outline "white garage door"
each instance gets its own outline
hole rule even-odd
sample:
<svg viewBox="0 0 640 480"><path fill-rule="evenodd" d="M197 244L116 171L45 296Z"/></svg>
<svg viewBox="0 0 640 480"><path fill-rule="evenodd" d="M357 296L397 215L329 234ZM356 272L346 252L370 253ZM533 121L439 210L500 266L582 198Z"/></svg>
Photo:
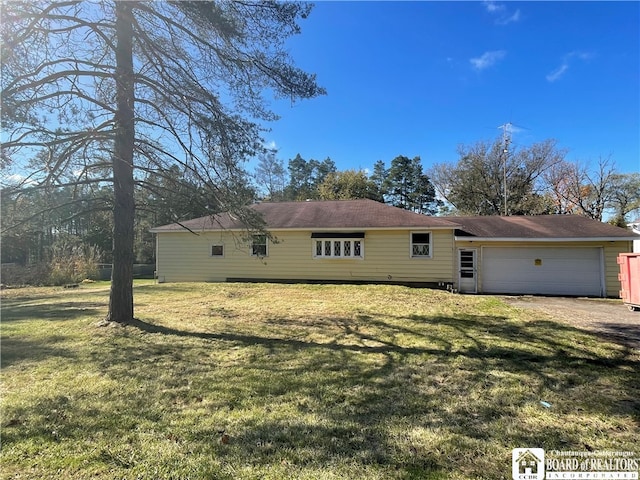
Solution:
<svg viewBox="0 0 640 480"><path fill-rule="evenodd" d="M545 247L535 248L513 247L483 247L482 252L482 264L481 271L482 291L486 293L498 293L560 295L603 296L603 278L601 252L601 248L559 248Z"/></svg>

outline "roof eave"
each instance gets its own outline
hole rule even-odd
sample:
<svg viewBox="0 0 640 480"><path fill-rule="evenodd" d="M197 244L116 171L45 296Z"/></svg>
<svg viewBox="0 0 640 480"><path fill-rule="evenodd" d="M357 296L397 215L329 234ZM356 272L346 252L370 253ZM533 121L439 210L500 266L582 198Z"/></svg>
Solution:
<svg viewBox="0 0 640 480"><path fill-rule="evenodd" d="M445 226L407 225L405 226L377 227L360 226L342 227L286 227L266 228L265 230L270 232L283 231L319 231L317 232L327 231L344 232L357 230L376 231L411 230L454 230L458 226ZM150 229L149 232L154 233L186 233L193 232L197 233L216 232L231 232L246 231L246 228L213 228L197 229L177 228L167 229L159 227Z"/></svg>
<svg viewBox="0 0 640 480"><path fill-rule="evenodd" d="M554 242L598 242L607 241L611 242L616 241L627 241L640 240L640 237L587 237L554 237L550 238L546 237L486 237L464 236L454 236L455 241L482 242L533 242L537 243Z"/></svg>

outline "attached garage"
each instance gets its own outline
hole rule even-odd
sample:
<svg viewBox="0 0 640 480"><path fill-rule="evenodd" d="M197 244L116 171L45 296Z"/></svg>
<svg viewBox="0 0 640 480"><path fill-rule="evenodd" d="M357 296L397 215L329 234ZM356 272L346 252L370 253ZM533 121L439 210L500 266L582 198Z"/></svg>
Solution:
<svg viewBox="0 0 640 480"><path fill-rule="evenodd" d="M486 293L534 294L546 295L594 296L599 297L604 296L604 268L603 249L599 247L494 247L484 246L481 252L481 265L480 272L481 290Z"/></svg>
<svg viewBox="0 0 640 480"><path fill-rule="evenodd" d="M572 296L617 297L620 289L616 259L618 254L630 250L634 235L624 229L576 215L541 215L533 216L446 217L459 225L454 234L455 246L459 252L456 266L458 281L456 286L462 293L518 294Z"/></svg>

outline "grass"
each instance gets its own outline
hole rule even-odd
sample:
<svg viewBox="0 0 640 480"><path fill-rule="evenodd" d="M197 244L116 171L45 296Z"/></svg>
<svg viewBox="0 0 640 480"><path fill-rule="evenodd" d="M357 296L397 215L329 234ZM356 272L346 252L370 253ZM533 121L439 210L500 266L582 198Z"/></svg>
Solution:
<svg viewBox="0 0 640 480"><path fill-rule="evenodd" d="M542 314L512 308L496 297L453 295L445 292L390 286L226 284L156 284L142 281L135 284L137 327L97 326L106 313L108 283L84 285L78 289L28 288L2 291L2 445L0 464L1 478L144 479L511 479L511 448L540 447L547 449L636 451L640 431L640 353L601 339L594 334L557 323Z"/></svg>

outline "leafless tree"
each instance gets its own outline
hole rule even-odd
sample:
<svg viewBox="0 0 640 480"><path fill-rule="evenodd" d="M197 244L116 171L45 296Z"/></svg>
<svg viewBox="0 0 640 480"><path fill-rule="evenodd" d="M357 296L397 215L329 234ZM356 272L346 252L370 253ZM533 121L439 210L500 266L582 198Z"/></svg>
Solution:
<svg viewBox="0 0 640 480"><path fill-rule="evenodd" d="M561 163L566 152L558 148L555 140L548 140L523 148L506 151L500 139L492 143L478 142L470 146L459 146L459 161L454 164L443 163L434 165L429 172L439 196L445 199L461 214L485 215L499 215L504 213L505 201L508 214L531 214L546 213L549 208L544 193L543 173Z"/></svg>
<svg viewBox="0 0 640 480"><path fill-rule="evenodd" d="M544 178L557 210L556 213L574 213L602 221L605 209L612 205L615 195L616 189L615 185L617 176L614 162L608 157L600 157L595 168L591 169L589 165L576 162L562 162L545 171Z"/></svg>

